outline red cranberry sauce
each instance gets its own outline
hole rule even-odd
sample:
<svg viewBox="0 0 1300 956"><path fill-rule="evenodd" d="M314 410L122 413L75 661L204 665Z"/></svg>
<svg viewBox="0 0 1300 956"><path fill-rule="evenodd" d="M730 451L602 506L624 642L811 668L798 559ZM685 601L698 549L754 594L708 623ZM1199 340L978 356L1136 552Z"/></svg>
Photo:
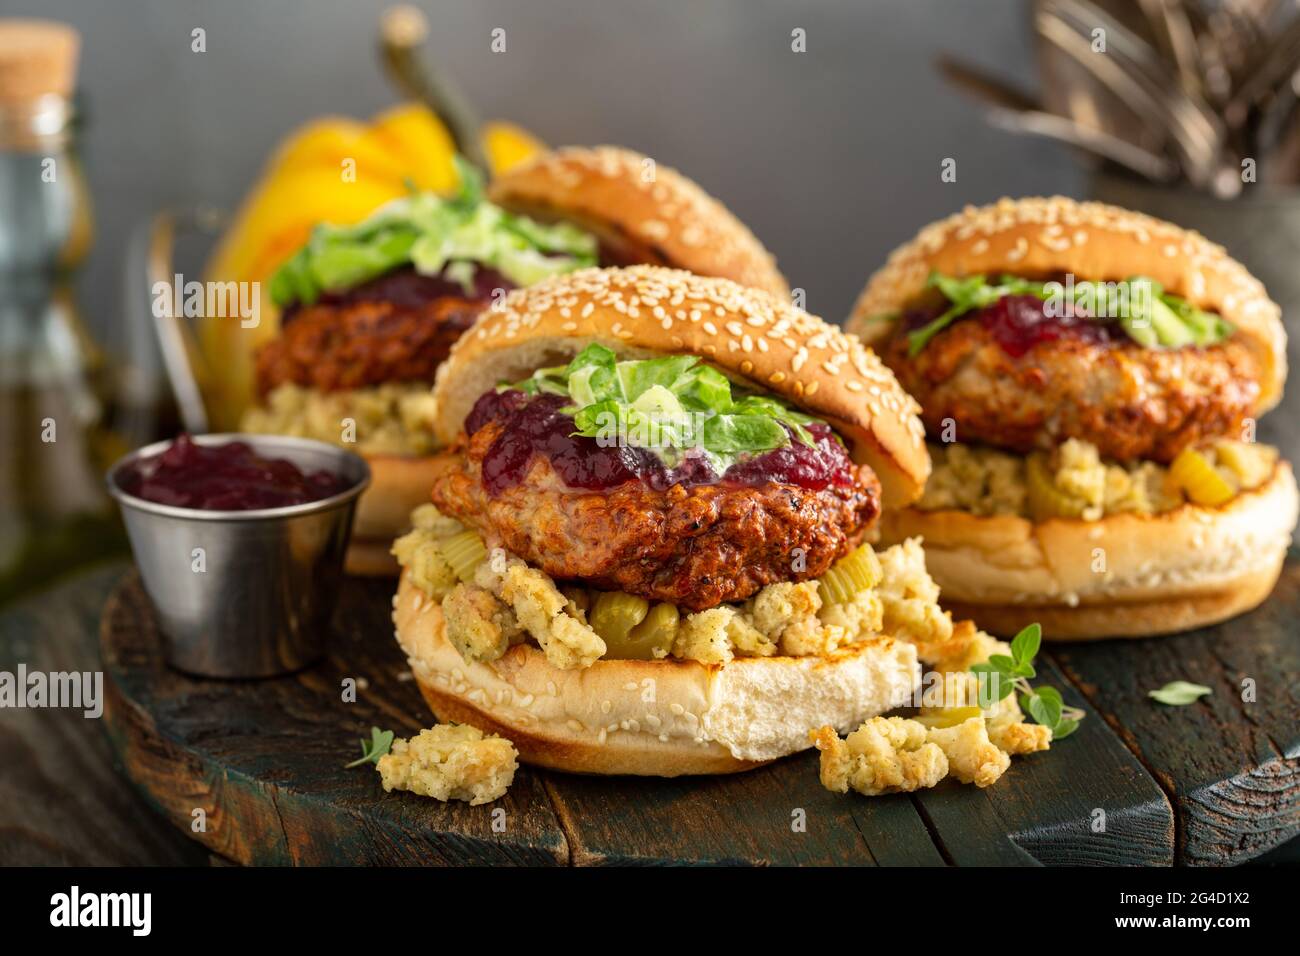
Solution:
<svg viewBox="0 0 1300 956"><path fill-rule="evenodd" d="M511 290L516 286L497 271L482 265L476 265L472 281L472 288L467 292L460 282L449 278L445 274L427 275L416 272L413 266L403 266L349 289L323 293L315 304L348 305L366 302L386 302L401 308L416 309L443 298L459 298L475 302L487 303L491 300L496 289ZM296 302L285 308L282 321L289 321L302 306Z"/></svg>
<svg viewBox="0 0 1300 956"><path fill-rule="evenodd" d="M1032 294L1006 295L989 306L963 314L957 321L979 321L1008 355L1018 359L1039 343L1068 338L1099 344L1106 344L1120 340L1123 336L1117 337L1112 323L1092 319L1078 305L1067 315L1048 315L1048 302ZM902 332L906 334L924 326L942 313L947 306L937 306L933 308L910 310L904 315Z"/></svg>
<svg viewBox="0 0 1300 956"><path fill-rule="evenodd" d="M188 434L182 434L161 454L136 461L126 468L118 481L122 489L133 496L161 504L209 511L241 511L297 505L325 499L343 491L349 486L342 478L326 471L305 473L289 460L259 457L245 442L230 442L218 445L199 445Z"/></svg>
<svg viewBox="0 0 1300 956"><path fill-rule="evenodd" d="M1072 337L1088 342L1103 343L1111 341L1111 326L1107 323L1094 320L1077 307L1065 315L1051 315L1047 313L1048 303L1034 294L1006 295L996 302L974 313L971 317L978 319L1008 355L1019 358L1039 343Z"/></svg>
<svg viewBox="0 0 1300 956"><path fill-rule="evenodd" d="M561 410L571 404L566 397L551 395L531 396L519 390L486 392L477 402L465 422L466 433L472 435L490 422L500 422L503 430L491 444L482 463L482 478L486 491L494 497L524 480L535 454L545 455L563 482L574 489L604 490L638 479L654 490L664 490L676 484L688 486L717 483L750 486L784 482L811 490L821 490L831 484L846 485L853 482L853 466L846 450L828 425L817 423L806 426L816 442L810 446L792 438L790 445L737 462L719 476L703 456L688 454L680 464L670 470L653 451L621 444L606 445L594 438L574 435L574 420Z"/></svg>

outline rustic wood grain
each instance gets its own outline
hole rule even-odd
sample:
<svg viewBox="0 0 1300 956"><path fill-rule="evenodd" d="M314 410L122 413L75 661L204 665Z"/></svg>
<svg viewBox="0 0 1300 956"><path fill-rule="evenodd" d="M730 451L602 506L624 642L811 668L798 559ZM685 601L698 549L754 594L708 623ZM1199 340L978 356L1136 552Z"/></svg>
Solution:
<svg viewBox="0 0 1300 956"><path fill-rule="evenodd" d="M1149 799L1115 812L1115 793L1152 782L1144 769L1094 750L1089 736L1118 734L1174 798L1181 860L1187 843L1204 855L1189 862L1237 862L1293 833L1296 713L1295 613L1300 587L1293 559L1276 598L1280 606L1225 626L1218 642L1201 635L1144 642L1055 648L1070 681L1044 676L1071 697L1070 683L1082 684L1094 717L1055 751L1017 760L1009 774L989 791L949 785L922 796L870 799L826 793L816 782L815 755L808 754L738 777L688 781L607 780L523 771L505 806L508 820L550 818L550 835L518 851L489 829L490 817L458 817L491 808L445 807L405 794L383 795L371 771L337 772L370 722L407 731L430 722L412 684L396 678L404 669L387 621L387 595L381 582L342 607L340 648L322 668L294 678L304 694L260 709L222 705L225 682L189 682L190 700L172 699L161 713L177 726L166 746L199 749L211 760L248 760L235 775L199 766L193 786L160 808L178 829L145 806L115 768L103 724L65 711L0 711L0 863L208 863L209 851L187 837L192 807L213 808L205 841L220 858L275 862L382 860L386 862L535 861L593 863L695 862L908 864L1116 862L1111 842L1134 841L1133 856L1159 863L1169 821ZM0 616L0 666L79 670L98 667L95 631L103 601L124 569L120 565L81 577ZM1224 681L1258 670L1259 702L1208 712L1209 737L1193 709L1148 706L1144 691L1174 678L1200 679L1204 668L1218 668ZM151 771L156 787L173 787L177 768L193 767L165 748L138 748L132 762ZM358 704L342 705L337 683L345 673L369 679ZM1079 831L1079 811L1098 806L1107 810L1107 835ZM309 792L289 779L299 761L318 767ZM129 731L140 715L117 700L113 712ZM1278 763L1270 777L1250 762L1258 743L1264 761ZM1133 780L1108 780L1100 772L1107 759ZM791 831L792 811L806 811L807 832ZM1265 825L1233 817L1234 806L1248 815L1264 810ZM324 811L315 805L338 792L345 806ZM1210 779L1199 791L1181 789L1185 780ZM1230 702L1217 684L1215 707ZM283 720L289 730L267 736ZM1269 702L1269 688L1285 690Z"/></svg>
<svg viewBox="0 0 1300 956"><path fill-rule="evenodd" d="M406 733L430 721L412 685L398 680L406 666L390 633L388 592L383 582L350 582L344 592L331 660L292 678L260 682L197 681L175 674L162 663L148 602L132 579L109 602L104 621L104 660L115 687L109 724L132 777L174 823L188 827L194 807L204 807L210 829L195 836L221 855L243 862L535 862L539 847L576 864L853 865L1033 864L1041 861L1146 863L1171 857L1172 823L1164 795L1107 727L1096 721L1069 743L1013 771L1013 786L982 792L951 786L932 794L875 799L829 793L819 784L815 752L740 775L669 780L585 777L523 770L502 806L524 823L507 839L485 832L486 809L438 804L404 794L381 796L373 771L341 772L352 737L372 723ZM1084 840L1089 811L1100 804L1113 810L1110 834ZM346 674L367 678L363 702L339 704L339 680ZM1069 787L1070 773L1096 779L1089 787Z"/></svg>
<svg viewBox="0 0 1300 956"><path fill-rule="evenodd" d="M1172 808L1161 789L1105 722L1090 713L1075 733L1045 753L1014 758L1010 769L994 786L984 789L949 784L914 796L948 860L959 865L1168 865L1174 858L1174 822ZM1040 659L1034 685L1047 684L1061 690L1068 705L1086 707L1084 700L1050 661Z"/></svg>
<svg viewBox="0 0 1300 956"><path fill-rule="evenodd" d="M567 863L568 847L537 774L523 767L506 797L490 806L471 807L456 800L445 804L408 794L384 794L372 766L344 770L373 724L407 735L430 723L413 682L400 679L407 667L390 633L388 582L352 582L344 590L328 659L297 675L270 681L205 681L182 676L164 665L148 601L133 575L111 597L103 613L102 654L110 687L107 725L130 776L162 814L212 850L237 862L267 864L348 864ZM343 678L358 679L357 701L342 701ZM192 825L196 808L206 815L206 829L196 832ZM494 811L504 809L504 833L493 830Z"/></svg>
<svg viewBox="0 0 1300 956"><path fill-rule="evenodd" d="M1091 864L1138 865L1173 862L1173 813L1161 789L1107 726L1094 718L1054 751L1017 760L1005 778L987 790L950 784L909 797L869 798L829 793L818 782L816 753L807 753L743 775L674 781L606 780L549 774L548 785L569 836L575 862L582 864L631 863L671 860L704 863L941 865L946 862L974 865ZM1062 688L1072 704L1083 702L1049 664L1042 679ZM1106 810L1106 829L1094 833L1091 825L1095 808ZM800 810L807 830L796 833L790 825Z"/></svg>
<svg viewBox="0 0 1300 956"><path fill-rule="evenodd" d="M819 785L817 754L810 752L744 774L664 780L649 778L603 778L548 774L548 788L567 831L576 865L665 863L775 865L862 865L883 864L942 865L943 860L915 809L904 796L873 800L831 793Z"/></svg>
<svg viewBox="0 0 1300 956"><path fill-rule="evenodd" d="M1176 637L1064 647L1052 651L1065 673L1161 784L1174 804L1178 823L1177 862L1192 865L1222 865L1247 861L1300 833L1300 553L1293 548L1272 598L1256 611L1220 625ZM1187 707L1167 707L1149 699L1146 693L1178 678L1212 687L1213 695ZM1256 701L1242 700L1242 681L1248 678L1256 683Z"/></svg>
<svg viewBox="0 0 1300 956"><path fill-rule="evenodd" d="M99 720L85 718L80 711L48 709L2 709L0 719L0 865L202 865L207 855L203 848L153 815L123 777ZM97 624L104 600L122 574L122 564L81 574L73 585L61 587L47 600L25 602L0 616L0 669L13 673L20 661L39 671L98 671Z"/></svg>

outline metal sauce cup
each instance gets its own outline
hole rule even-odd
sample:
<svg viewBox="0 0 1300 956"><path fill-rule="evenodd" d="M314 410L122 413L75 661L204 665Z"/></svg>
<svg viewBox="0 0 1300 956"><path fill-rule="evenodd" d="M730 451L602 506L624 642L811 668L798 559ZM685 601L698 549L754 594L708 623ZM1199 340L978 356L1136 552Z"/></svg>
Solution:
<svg viewBox="0 0 1300 956"><path fill-rule="evenodd" d="M167 440L137 449L114 464L107 476L108 490L119 502L144 587L156 608L168 662L180 670L205 677L232 678L270 677L300 669L321 656L339 588L357 498L370 482L370 469L361 456L322 442L298 438L239 434L195 436L197 445L244 441L260 456L288 459L305 472L325 470L341 477L349 487L335 496L301 505L246 511L206 511L159 504L127 494L118 483L123 470L139 459L158 455L172 444Z"/></svg>

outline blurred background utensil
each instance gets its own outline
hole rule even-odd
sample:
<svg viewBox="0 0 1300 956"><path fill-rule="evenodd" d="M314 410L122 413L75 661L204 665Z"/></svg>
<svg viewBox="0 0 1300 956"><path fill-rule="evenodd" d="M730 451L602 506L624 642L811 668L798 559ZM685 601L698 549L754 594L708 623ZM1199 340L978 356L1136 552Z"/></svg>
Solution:
<svg viewBox="0 0 1300 956"><path fill-rule="evenodd" d="M950 84L993 105L988 119L999 127L1073 142L1097 158L1101 172L1124 172L1154 183L1173 183L1222 198L1232 198L1254 181L1286 186L1300 182L1300 104L1300 14L1291 0L1032 0L1031 11L1039 58L1040 92L1009 100L998 80L945 57L940 69ZM1141 152L1116 147L1107 137L1121 140ZM1056 121L1033 115L1038 110L1059 117Z"/></svg>
<svg viewBox="0 0 1300 956"><path fill-rule="evenodd" d="M1077 147L1097 158L1108 160L1152 181L1171 182L1178 178L1179 168L1173 161L1096 127L1048 111L1032 96L988 74L944 56L940 61L940 69L948 80L985 106L989 123L1009 131L1044 137Z"/></svg>

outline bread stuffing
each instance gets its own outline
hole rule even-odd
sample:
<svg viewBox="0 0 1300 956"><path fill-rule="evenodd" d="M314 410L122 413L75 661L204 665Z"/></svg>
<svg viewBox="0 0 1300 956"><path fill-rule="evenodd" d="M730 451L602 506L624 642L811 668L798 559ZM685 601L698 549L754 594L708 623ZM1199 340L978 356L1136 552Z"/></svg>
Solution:
<svg viewBox="0 0 1300 956"><path fill-rule="evenodd" d="M502 798L511 785L518 766L516 749L510 741L494 735L487 735L470 725L440 724L409 739L395 739L388 754L378 758L377 767L385 791L404 790L443 801L460 800L476 806Z"/></svg>

